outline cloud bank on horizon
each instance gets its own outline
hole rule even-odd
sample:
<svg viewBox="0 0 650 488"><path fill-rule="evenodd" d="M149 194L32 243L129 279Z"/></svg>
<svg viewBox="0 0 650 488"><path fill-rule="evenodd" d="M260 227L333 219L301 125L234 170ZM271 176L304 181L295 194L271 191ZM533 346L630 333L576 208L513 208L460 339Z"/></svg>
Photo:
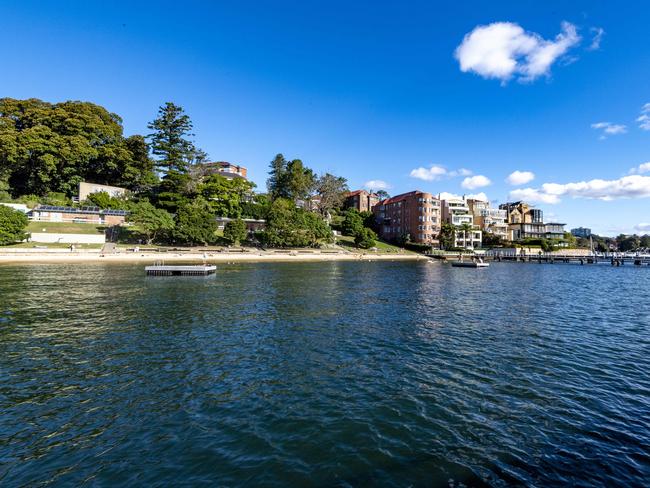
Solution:
<svg viewBox="0 0 650 488"><path fill-rule="evenodd" d="M509 194L510 199L529 201L535 203L556 204L561 202L561 197L583 198L607 201L620 199L643 198L650 198L650 176L645 176L644 173L650 173L650 162L641 164L637 167L630 170L629 174L620 178L611 180L597 179L563 184L553 183L543 183L540 188L525 188L512 190Z"/></svg>
<svg viewBox="0 0 650 488"><path fill-rule="evenodd" d="M551 65L581 41L575 25L565 21L561 25L562 32L557 35L554 40L547 40L537 33L526 31L516 23L508 22L497 22L487 25L479 25L466 35L455 51L455 56L459 63L461 71L475 73L485 78L499 79L504 84L514 77L521 82L531 82L542 76L550 76ZM600 44L600 37L592 46Z"/></svg>

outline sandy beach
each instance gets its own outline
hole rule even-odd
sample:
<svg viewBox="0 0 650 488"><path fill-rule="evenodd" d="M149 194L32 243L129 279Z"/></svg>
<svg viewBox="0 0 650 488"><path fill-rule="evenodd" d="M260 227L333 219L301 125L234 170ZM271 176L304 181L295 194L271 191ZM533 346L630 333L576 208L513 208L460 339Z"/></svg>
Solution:
<svg viewBox="0 0 650 488"><path fill-rule="evenodd" d="M204 252L182 252L148 253L124 252L105 254L92 250L71 252L66 250L37 251L21 249L0 251L0 264L17 263L90 263L94 262L101 263L109 262L114 263L133 263L150 264L158 261L169 262L204 262ZM305 262L336 261L421 260L428 259L418 254L408 253L401 254L351 253L329 253L290 251L282 252L209 252L205 252L205 260L212 263L235 262Z"/></svg>

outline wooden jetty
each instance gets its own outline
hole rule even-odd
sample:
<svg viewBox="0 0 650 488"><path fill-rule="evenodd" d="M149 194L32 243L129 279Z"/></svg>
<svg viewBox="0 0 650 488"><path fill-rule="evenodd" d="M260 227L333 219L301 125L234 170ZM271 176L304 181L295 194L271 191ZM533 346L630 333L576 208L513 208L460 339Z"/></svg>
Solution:
<svg viewBox="0 0 650 488"><path fill-rule="evenodd" d="M538 255L496 255L488 256L487 258L497 262L506 261L512 261L555 264L556 263L574 263L582 265L591 264L605 264L618 267L626 265L643 266L650 266L650 256L646 255L641 256L623 255L610 255L606 256L600 255L574 255L550 254L547 253Z"/></svg>
<svg viewBox="0 0 650 488"><path fill-rule="evenodd" d="M145 267L145 271L148 276L204 276L216 273L217 266L213 265L175 265L153 264L155 265Z"/></svg>

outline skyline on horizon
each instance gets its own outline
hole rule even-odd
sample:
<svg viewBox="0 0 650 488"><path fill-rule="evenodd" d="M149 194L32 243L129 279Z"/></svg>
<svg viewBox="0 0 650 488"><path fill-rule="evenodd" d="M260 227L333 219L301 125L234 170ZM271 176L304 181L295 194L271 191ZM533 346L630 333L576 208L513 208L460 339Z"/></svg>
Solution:
<svg viewBox="0 0 650 488"><path fill-rule="evenodd" d="M53 2L9 1L1 8L8 38L21 39L20 44L4 43L5 68L2 96L58 102L71 99L94 102L123 117L125 134L148 134L147 124L166 100L182 105L194 123L197 144L212 158L246 166L259 191L264 190L269 161L280 151L288 158L298 158L319 173L329 172L346 177L351 188L385 189L392 195L417 189L435 194L481 195L496 203L523 199L544 210L546 220L567 222L567 229L583 226L603 235L650 232L650 89L650 47L644 47L650 6L614 7L581 1L568 6L553 1L541 9L532 2L508 2L486 9L479 1L441 8L418 1L405 6L385 3L258 3L255 8L222 4L144 2L135 7L117 3L108 6L69 2L63 7Z"/></svg>

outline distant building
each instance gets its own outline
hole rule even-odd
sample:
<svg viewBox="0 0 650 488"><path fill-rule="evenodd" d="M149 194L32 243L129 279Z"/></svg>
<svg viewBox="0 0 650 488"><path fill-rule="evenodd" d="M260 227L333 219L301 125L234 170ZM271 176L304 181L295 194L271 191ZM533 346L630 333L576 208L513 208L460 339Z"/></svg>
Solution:
<svg viewBox="0 0 650 488"><path fill-rule="evenodd" d="M467 199L467 203L469 210L474 216L474 223L485 233L491 234L496 236L503 240L509 240L507 217L507 211L502 209L491 208L490 203L486 201L475 199Z"/></svg>
<svg viewBox="0 0 650 488"><path fill-rule="evenodd" d="M437 245L441 219L439 199L429 193L418 191L413 191L386 199L377 203L372 209L378 223L379 235L384 239L394 241L408 236L411 242L433 245Z"/></svg>
<svg viewBox="0 0 650 488"><path fill-rule="evenodd" d="M507 212L507 220L508 224L509 240L515 241L532 238L533 239L562 239L564 236L564 226L567 224L555 223L543 223L543 212L522 201L501 204L499 208Z"/></svg>
<svg viewBox="0 0 650 488"><path fill-rule="evenodd" d="M26 214L30 212L30 209L24 204L4 203L0 202L0 205L6 206L18 211L22 212Z"/></svg>
<svg viewBox="0 0 650 488"><path fill-rule="evenodd" d="M126 188L119 187L92 183L86 182L80 182L78 192L78 201L82 202L86 200L90 194L102 192L108 193L107 194L112 197L121 197L126 195L128 191Z"/></svg>
<svg viewBox="0 0 650 488"><path fill-rule="evenodd" d="M220 161L222 162L207 162L198 164L193 170L201 177L210 176L208 175L218 174L228 179L233 179L238 178L247 179L247 169L242 166L232 164L228 162Z"/></svg>
<svg viewBox="0 0 650 488"><path fill-rule="evenodd" d="M359 211L359 212L372 211L372 207L379 203L379 197L375 194L362 189L350 192L346 196L344 204L345 208L353 208Z"/></svg>
<svg viewBox="0 0 650 488"><path fill-rule="evenodd" d="M123 224L129 212L124 210L102 209L98 207L68 207L44 205L40 205L31 211L31 221L88 223L111 226Z"/></svg>
<svg viewBox="0 0 650 488"><path fill-rule="evenodd" d="M460 247L468 249L480 248L482 244L482 232L479 227L474 222L474 216L470 209L467 199L462 198L460 199L441 199L442 216L442 220L460 229L465 224L471 225L471 230L466 232L459 229L456 229L454 247Z"/></svg>
<svg viewBox="0 0 650 488"><path fill-rule="evenodd" d="M592 234L591 229L589 228L579 227L577 228L571 229L571 234L576 237L585 238L589 238Z"/></svg>

